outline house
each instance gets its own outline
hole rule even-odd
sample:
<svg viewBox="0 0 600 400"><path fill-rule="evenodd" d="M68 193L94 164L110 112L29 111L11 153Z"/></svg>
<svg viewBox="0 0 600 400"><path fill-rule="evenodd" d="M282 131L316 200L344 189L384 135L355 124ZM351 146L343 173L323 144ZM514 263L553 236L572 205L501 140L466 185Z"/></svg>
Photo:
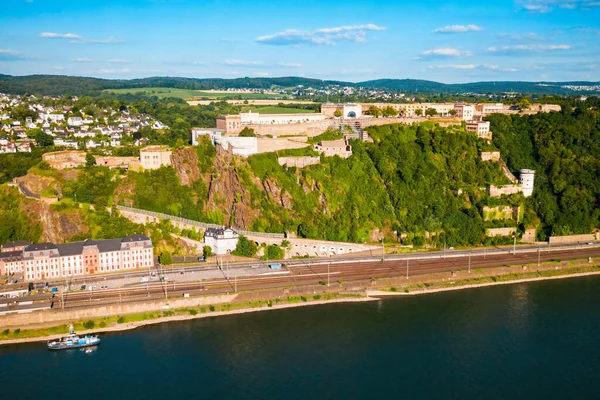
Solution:
<svg viewBox="0 0 600 400"><path fill-rule="evenodd" d="M1 137L0 138L0 145L6 145L10 142L8 138L4 136L3 136Z"/></svg>
<svg viewBox="0 0 600 400"><path fill-rule="evenodd" d="M83 120L83 124L89 125L94 123L94 119L92 117L88 116Z"/></svg>
<svg viewBox="0 0 600 400"><path fill-rule="evenodd" d="M159 121L155 121L154 124L152 124L151 128L156 130L165 129L169 129L168 126L165 125Z"/></svg>
<svg viewBox="0 0 600 400"><path fill-rule="evenodd" d="M322 141L318 144L313 145L314 150L324 154L327 157L334 156L336 155L342 158L349 158L352 154L352 147L347 140L343 139L338 139L340 140Z"/></svg>
<svg viewBox="0 0 600 400"><path fill-rule="evenodd" d="M80 117L69 117L67 120L67 124L70 126L78 126L76 127L83 125L83 119Z"/></svg>
<svg viewBox="0 0 600 400"><path fill-rule="evenodd" d="M204 235L204 243L211 248L213 254L222 255L231 253L236 248L239 234L230 228L208 228Z"/></svg>
<svg viewBox="0 0 600 400"><path fill-rule="evenodd" d="M172 151L168 147L164 146L148 146L140 149L140 158L141 164L144 169L157 169L164 165L165 166L171 166L171 157Z"/></svg>
<svg viewBox="0 0 600 400"><path fill-rule="evenodd" d="M101 147L101 144L96 142L92 140L88 140L85 144L86 148L91 149Z"/></svg>
<svg viewBox="0 0 600 400"><path fill-rule="evenodd" d="M16 144L17 150L17 151L22 152L31 152L31 146L29 142L21 142Z"/></svg>

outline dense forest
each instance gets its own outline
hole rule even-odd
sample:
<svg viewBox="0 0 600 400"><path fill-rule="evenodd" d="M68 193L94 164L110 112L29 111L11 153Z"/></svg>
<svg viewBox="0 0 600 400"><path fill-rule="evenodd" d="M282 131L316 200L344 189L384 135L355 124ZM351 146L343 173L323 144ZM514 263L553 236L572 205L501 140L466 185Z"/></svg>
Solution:
<svg viewBox="0 0 600 400"><path fill-rule="evenodd" d="M548 236L584 233L600 228L600 116L599 112L600 98L591 98L586 101L563 105L563 113L543 113L527 116L493 115L489 117L493 134L493 143L500 150L510 169L516 171L522 168L536 169L535 189L533 196L527 200L527 206L535 210L541 222L540 240Z"/></svg>
<svg viewBox="0 0 600 400"><path fill-rule="evenodd" d="M561 87L565 85L586 86L600 85L598 82L525 82L510 81L500 82L481 82L457 84L445 84L426 80L404 79L383 79L360 82L326 81L315 79L299 77L253 78L240 78L230 79L208 78L155 77L126 80L113 80L96 78L53 75L10 76L0 74L0 92L14 94L36 94L57 96L68 95L80 96L96 94L105 89L137 88L144 87L167 87L184 89L201 90L234 88L241 89L245 88L270 89L275 87L288 88L300 86L318 88L322 88L329 85L386 89L410 93L456 93L491 93L570 94L589 93L585 91L575 91Z"/></svg>

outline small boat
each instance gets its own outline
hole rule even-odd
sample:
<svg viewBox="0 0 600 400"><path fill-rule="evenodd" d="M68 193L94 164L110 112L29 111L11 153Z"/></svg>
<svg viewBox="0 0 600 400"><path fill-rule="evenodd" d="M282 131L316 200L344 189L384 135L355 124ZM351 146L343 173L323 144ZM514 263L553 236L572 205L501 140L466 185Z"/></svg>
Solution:
<svg viewBox="0 0 600 400"><path fill-rule="evenodd" d="M82 337L76 334L73 329L73 327L71 324L68 335L55 340L49 341L47 342L47 346L49 350L60 350L69 349L80 348L98 345L101 341L97 335L86 335Z"/></svg>

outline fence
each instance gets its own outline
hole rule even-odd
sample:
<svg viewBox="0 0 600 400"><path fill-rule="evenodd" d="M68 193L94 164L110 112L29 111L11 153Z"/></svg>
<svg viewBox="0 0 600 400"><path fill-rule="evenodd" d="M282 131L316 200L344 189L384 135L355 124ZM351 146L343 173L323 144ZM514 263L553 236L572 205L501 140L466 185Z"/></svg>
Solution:
<svg viewBox="0 0 600 400"><path fill-rule="evenodd" d="M116 208L119 210L155 217L155 218L166 219L174 222L178 222L207 229L208 228L213 228L220 229L225 227L217 224L216 224L197 221L161 213L117 205ZM240 234L248 236L255 236L281 239L286 238L284 234L257 232L235 229Z"/></svg>

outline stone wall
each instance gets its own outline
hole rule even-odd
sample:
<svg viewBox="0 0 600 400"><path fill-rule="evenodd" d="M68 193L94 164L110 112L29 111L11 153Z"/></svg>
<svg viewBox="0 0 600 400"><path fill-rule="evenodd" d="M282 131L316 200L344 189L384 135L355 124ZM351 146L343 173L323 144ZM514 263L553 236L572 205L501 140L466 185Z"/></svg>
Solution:
<svg viewBox="0 0 600 400"><path fill-rule="evenodd" d="M40 325L50 323L69 323L96 318L108 317L117 315L124 316L132 314L162 311L166 309L170 309L228 303L233 301L238 295L217 295L210 296L183 298L142 302L116 304L104 305L95 307L66 310L55 309L21 314L8 314L0 318L0 327L4 328L8 328L12 327L16 328L28 325Z"/></svg>
<svg viewBox="0 0 600 400"><path fill-rule="evenodd" d="M482 161L491 161L496 162L500 160L500 152L483 152L482 151L481 156Z"/></svg>
<svg viewBox="0 0 600 400"><path fill-rule="evenodd" d="M581 234L579 235L557 236L550 236L549 240L550 245L573 244L580 243L587 243L596 240L595 234Z"/></svg>
<svg viewBox="0 0 600 400"><path fill-rule="evenodd" d="M499 206L493 207L483 206L483 211L484 221L496 220L500 220L513 219L514 215L514 211L512 207L508 206ZM518 206L517 215L520 209Z"/></svg>
<svg viewBox="0 0 600 400"><path fill-rule="evenodd" d="M300 140L291 140L283 138L277 139L272 139L268 138L264 139L260 138L258 140L258 153L273 152L286 149L295 149L302 148L310 146L306 141L307 137L299 137L298 139L304 138L304 143Z"/></svg>
<svg viewBox="0 0 600 400"><path fill-rule="evenodd" d="M300 156L298 157L279 157L278 160L279 165L284 166L290 167L303 168L310 165L315 165L320 163L320 157Z"/></svg>
<svg viewBox="0 0 600 400"><path fill-rule="evenodd" d="M503 195L508 195L520 193L522 192L522 189L520 185L508 185L497 187L493 185L490 185L488 189L489 195L492 197L499 197Z"/></svg>
<svg viewBox="0 0 600 400"><path fill-rule="evenodd" d="M486 229L486 236L490 237L499 236L511 236L516 232L516 228L512 227L509 227L505 228L492 228Z"/></svg>

